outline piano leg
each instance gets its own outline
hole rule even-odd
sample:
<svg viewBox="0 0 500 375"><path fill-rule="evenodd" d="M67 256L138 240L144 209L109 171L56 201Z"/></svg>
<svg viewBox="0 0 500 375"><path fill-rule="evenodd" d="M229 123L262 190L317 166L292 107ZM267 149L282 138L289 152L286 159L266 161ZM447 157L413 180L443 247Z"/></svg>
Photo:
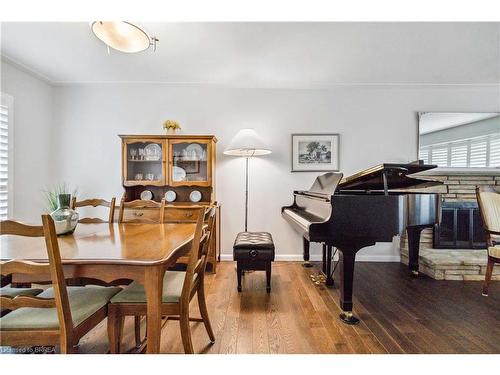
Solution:
<svg viewBox="0 0 500 375"><path fill-rule="evenodd" d="M326 259L327 245L324 243L322 243L322 271L326 276Z"/></svg>
<svg viewBox="0 0 500 375"><path fill-rule="evenodd" d="M325 269L326 278L325 285L329 287L333 287L334 285L334 281L331 274L332 262L332 246L327 244L326 249L327 249L326 254L326 271Z"/></svg>
<svg viewBox="0 0 500 375"><path fill-rule="evenodd" d="M310 262L310 242L304 236L303 241L303 258L304 260L303 267L307 267L308 268L312 267L311 263Z"/></svg>
<svg viewBox="0 0 500 375"><path fill-rule="evenodd" d="M409 263L408 267L414 276L418 276L419 266L419 257L420 235L422 231L428 226L408 226L407 229L408 248L409 258Z"/></svg>
<svg viewBox="0 0 500 375"><path fill-rule="evenodd" d="M353 281L356 251L343 251L339 248L340 286L340 305L342 312L339 316L342 321L347 324L352 325L359 323L359 319L355 317L352 313L353 301L352 303L353 285Z"/></svg>

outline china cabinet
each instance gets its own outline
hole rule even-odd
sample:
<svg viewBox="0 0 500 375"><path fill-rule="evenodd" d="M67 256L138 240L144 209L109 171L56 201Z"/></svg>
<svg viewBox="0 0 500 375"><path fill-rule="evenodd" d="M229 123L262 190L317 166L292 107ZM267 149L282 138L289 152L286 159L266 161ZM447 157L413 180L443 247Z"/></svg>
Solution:
<svg viewBox="0 0 500 375"><path fill-rule="evenodd" d="M196 206L216 203L215 190L216 137L211 135L120 135L122 142L122 184L125 190L124 195L125 202L140 199L153 200L159 202L163 198L167 200L164 222L196 222ZM219 254L220 242L220 206L218 204L216 224L217 231L215 240L208 259L209 269L216 271L216 254Z"/></svg>

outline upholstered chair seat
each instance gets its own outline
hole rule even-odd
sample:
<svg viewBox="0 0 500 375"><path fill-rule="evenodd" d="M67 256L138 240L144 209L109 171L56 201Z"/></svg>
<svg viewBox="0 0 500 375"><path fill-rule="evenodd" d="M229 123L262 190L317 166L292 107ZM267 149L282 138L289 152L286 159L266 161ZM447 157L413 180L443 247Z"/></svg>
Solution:
<svg viewBox="0 0 500 375"><path fill-rule="evenodd" d="M174 303L179 301L181 296L186 272L176 271L167 271L164 276L163 283L163 292L162 301L165 303ZM122 291L111 298L111 303L146 303L146 298L144 286L138 282L134 282Z"/></svg>
<svg viewBox="0 0 500 375"><path fill-rule="evenodd" d="M500 258L500 245L496 245L498 246L489 247L488 250L488 255L491 257Z"/></svg>
<svg viewBox="0 0 500 375"><path fill-rule="evenodd" d="M75 327L87 319L104 306L106 306L111 298L122 289L115 287L106 287L90 286L88 287L67 287L68 296L72 319ZM42 329L57 329L59 326L59 322L56 308L43 308L23 307L11 312L0 319L0 326L2 330L10 330L31 329L35 330ZM37 295L40 298L54 298L54 292L52 287Z"/></svg>
<svg viewBox="0 0 500 375"><path fill-rule="evenodd" d="M43 292L43 290L42 289L30 288L22 288L2 287L4 288L0 288L0 296L4 296L13 297L27 295L31 296L35 296Z"/></svg>
<svg viewBox="0 0 500 375"><path fill-rule="evenodd" d="M39 294L43 291L42 289L30 288L20 288L2 287L4 288L0 288L0 296L14 297L19 296L35 296ZM2 316L9 311L0 307L0 316Z"/></svg>

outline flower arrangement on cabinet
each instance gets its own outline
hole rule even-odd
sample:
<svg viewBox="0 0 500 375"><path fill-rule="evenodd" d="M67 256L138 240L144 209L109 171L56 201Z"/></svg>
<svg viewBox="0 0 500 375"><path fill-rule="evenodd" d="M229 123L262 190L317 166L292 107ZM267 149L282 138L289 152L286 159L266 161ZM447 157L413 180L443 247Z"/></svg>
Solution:
<svg viewBox="0 0 500 375"><path fill-rule="evenodd" d="M178 131L177 130L181 129L181 128L178 122L174 120L166 120L163 124L163 128L167 130L167 134L174 134Z"/></svg>

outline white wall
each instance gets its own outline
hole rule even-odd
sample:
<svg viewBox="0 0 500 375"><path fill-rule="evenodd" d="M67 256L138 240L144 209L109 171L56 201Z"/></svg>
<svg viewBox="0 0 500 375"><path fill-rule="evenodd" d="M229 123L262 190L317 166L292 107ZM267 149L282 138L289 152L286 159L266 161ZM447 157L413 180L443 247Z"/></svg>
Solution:
<svg viewBox="0 0 500 375"><path fill-rule="evenodd" d="M1 91L14 97L14 191L9 193L14 195L14 212L13 217L20 220L36 223L40 222L40 215L45 207L42 191L53 182L51 178L54 167L51 161L52 141L52 115L53 111L52 100L52 86L45 82L3 61L1 61L1 72L0 91Z"/></svg>
<svg viewBox="0 0 500 375"><path fill-rule="evenodd" d="M417 157L417 111L463 111L492 112L500 110L500 86L345 86L322 90L246 89L178 87L157 84L104 84L100 85L80 85L54 88L54 170L57 181L66 181L78 186L83 196L121 197L122 192L120 174L120 140L116 134L162 133L161 123L166 119L178 120L186 133L214 134L218 137L217 198L223 205L223 254L231 254L234 237L243 228L244 168L243 160L222 155L223 150L237 130L244 127L253 127L266 139L273 151L271 155L251 160L250 173L250 207L249 230L268 230L274 235L278 258L301 259L302 241L280 215L280 207L291 204L293 189L308 189L318 173L290 173L290 133L329 132L341 134L340 167L346 175L384 161L411 161ZM381 260L398 259L397 248L388 243L363 253ZM35 167L30 165L27 173L43 174ZM44 138L31 141L51 144L44 133ZM319 248L315 247L312 254L318 254Z"/></svg>

